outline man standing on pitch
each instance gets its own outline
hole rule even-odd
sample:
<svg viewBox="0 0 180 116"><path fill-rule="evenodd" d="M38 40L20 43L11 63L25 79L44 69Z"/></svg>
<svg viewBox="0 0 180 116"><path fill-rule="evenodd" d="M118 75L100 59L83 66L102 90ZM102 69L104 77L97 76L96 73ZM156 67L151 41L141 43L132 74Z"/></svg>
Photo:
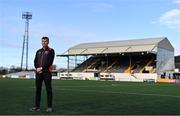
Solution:
<svg viewBox="0 0 180 116"><path fill-rule="evenodd" d="M40 111L41 92L42 86L42 82L44 81L46 89L47 97L47 107L46 112L52 112L52 88L51 84L52 76L51 71L52 73L52 66L54 58L55 53L53 49L48 46L49 42L49 38L47 37L42 37L41 41L42 43L42 48L37 51L36 54L34 61L34 65L36 69L36 78L35 83L36 87L35 98L35 107L31 108L31 111Z"/></svg>

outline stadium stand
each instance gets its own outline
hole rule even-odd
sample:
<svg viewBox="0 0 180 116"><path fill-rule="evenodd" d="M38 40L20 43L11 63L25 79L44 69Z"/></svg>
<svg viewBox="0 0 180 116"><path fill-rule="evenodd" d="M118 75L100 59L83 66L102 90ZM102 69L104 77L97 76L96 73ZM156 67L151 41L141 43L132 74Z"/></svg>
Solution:
<svg viewBox="0 0 180 116"><path fill-rule="evenodd" d="M104 42L84 43L80 44L68 49L64 54L57 55L57 56L62 57L66 57L69 59L70 56L74 56L76 60L78 56L83 56L87 58L87 59L83 61L80 65L75 65L74 69L72 71L68 71L68 73L70 73L76 77L82 76L81 77L81 79L94 77L96 77L92 75L98 75L100 76L101 74L110 75L116 79L114 80L118 80L120 81L125 80L132 81L141 81L145 79L150 79L155 80L155 78L162 74L166 71L173 71L175 67L174 64L174 48L166 37L159 37L155 38L150 38L140 39L128 40L114 41ZM69 65L68 64L67 69L69 69Z"/></svg>

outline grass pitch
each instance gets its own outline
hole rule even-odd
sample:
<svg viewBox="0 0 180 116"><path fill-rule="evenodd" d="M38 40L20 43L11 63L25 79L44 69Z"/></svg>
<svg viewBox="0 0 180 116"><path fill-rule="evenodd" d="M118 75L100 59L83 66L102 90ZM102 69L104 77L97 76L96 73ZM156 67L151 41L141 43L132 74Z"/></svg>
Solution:
<svg viewBox="0 0 180 116"><path fill-rule="evenodd" d="M170 84L148 83L138 83L126 82L104 81L78 81L74 80L70 81L57 80L53 80L53 100L54 112L50 114L64 115L68 114L81 115L114 115L118 114L135 115L140 115L138 114L147 115L145 114L151 115L155 114L158 115L180 114L180 84ZM10 79L0 79L0 115L25 115L34 114L38 115L47 114L45 111L46 107L46 93L44 85L43 85L41 105L41 112L30 112L29 110L34 104L34 94L35 90L34 85L34 80Z"/></svg>

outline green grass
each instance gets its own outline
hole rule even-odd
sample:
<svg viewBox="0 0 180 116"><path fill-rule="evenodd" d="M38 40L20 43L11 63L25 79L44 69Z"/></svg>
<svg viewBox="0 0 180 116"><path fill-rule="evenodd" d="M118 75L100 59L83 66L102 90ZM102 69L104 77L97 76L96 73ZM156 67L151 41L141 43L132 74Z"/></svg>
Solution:
<svg viewBox="0 0 180 116"><path fill-rule="evenodd" d="M172 84L136 83L124 82L102 81L73 81L53 80L53 100L54 112L50 114L57 114L61 115L72 114L94 115L105 114L103 115L116 114L131 114L136 115L141 114L145 115L146 114L152 115L151 114L161 115L166 114L166 115L173 114L180 114L180 109L179 111L180 103L180 84ZM27 111L34 105L34 90L35 92L34 84L34 80L9 79L0 79L0 115L12 115L37 114L35 115L45 114L46 102L46 92L43 84L42 98L41 105L41 111L36 113Z"/></svg>

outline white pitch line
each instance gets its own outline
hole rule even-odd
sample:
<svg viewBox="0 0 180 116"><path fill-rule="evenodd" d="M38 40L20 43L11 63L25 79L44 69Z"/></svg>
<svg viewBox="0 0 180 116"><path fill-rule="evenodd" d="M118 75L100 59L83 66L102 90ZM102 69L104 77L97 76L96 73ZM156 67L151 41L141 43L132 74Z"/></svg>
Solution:
<svg viewBox="0 0 180 116"><path fill-rule="evenodd" d="M134 86L132 85L121 85L112 84L108 85L102 85L96 86L98 85L92 86L52 86L55 87L110 87L123 86Z"/></svg>
<svg viewBox="0 0 180 116"><path fill-rule="evenodd" d="M77 87L101 87L112 86L110 85L105 85L103 86L52 86L55 87L74 87L72 88Z"/></svg>
<svg viewBox="0 0 180 116"><path fill-rule="evenodd" d="M87 88L85 87L89 88L100 87L112 87L117 85L100 85L98 86L51 86L54 88L58 87L63 88L61 87L65 88L63 87L67 88L65 87L69 88L67 87L75 88L82 87L83 88ZM35 86L34 86L30 88L35 88ZM128 85L124 85L124 86L128 86ZM129 86L133 86L131 85L129 85ZM122 85L121 84L121 86L122 86Z"/></svg>
<svg viewBox="0 0 180 116"><path fill-rule="evenodd" d="M87 92L91 92L104 93L120 94L134 95L138 95L149 96L165 97L169 97L180 98L180 96L173 95L161 94L151 94L137 93L123 92L119 92L105 91L89 90L83 90L69 89L59 89L57 90L68 91L74 91Z"/></svg>

